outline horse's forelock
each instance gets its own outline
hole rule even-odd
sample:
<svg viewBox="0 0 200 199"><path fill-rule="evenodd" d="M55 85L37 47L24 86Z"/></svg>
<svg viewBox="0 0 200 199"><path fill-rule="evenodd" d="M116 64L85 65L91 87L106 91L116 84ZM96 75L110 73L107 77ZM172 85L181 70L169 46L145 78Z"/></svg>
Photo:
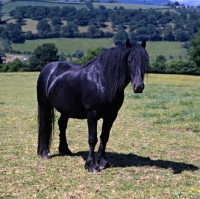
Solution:
<svg viewBox="0 0 200 199"><path fill-rule="evenodd" d="M143 67L141 68L144 73L146 73L148 69L149 62L149 58L147 53L146 51L140 44L136 43L132 43L132 47L130 53L129 51L129 55L134 55L133 58L134 56L134 60L136 63L136 67Z"/></svg>

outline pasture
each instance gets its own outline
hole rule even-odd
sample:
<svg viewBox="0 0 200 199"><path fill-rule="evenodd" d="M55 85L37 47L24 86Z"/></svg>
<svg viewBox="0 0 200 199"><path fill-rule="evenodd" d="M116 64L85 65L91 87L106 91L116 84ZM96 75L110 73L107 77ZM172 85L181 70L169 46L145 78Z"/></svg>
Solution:
<svg viewBox="0 0 200 199"><path fill-rule="evenodd" d="M2 13L4 14L8 13L7 14L18 6L47 6L51 7L56 6L62 7L67 6L72 6L76 8L78 10L87 7L83 4L77 3L65 3L53 2L49 2L27 1L18 1L16 2L11 2L4 5L3 5L2 9ZM175 10L170 8L172 7L166 6L162 6L146 5L128 4L110 3L93 3L94 8L99 8L100 5L102 5L106 7L106 9L114 9L117 5L118 9L121 5L122 6L126 9L132 9L136 10L141 8L142 9L148 9L153 8L151 9L167 10Z"/></svg>
<svg viewBox="0 0 200 199"><path fill-rule="evenodd" d="M106 39L107 38L101 39L89 39L83 38L85 39L78 38L74 39L68 38L55 38L53 39L46 39L28 40L24 42L26 43L20 44L12 43L12 46L13 50L20 50L21 52L28 51L29 51L33 52L38 45L41 45L45 43L54 43L58 49L59 53L63 52L66 54L70 53L71 54L75 53L76 50L81 50L83 51L85 55L89 49L93 49L97 47L97 46L102 47L109 48L114 46L113 40L112 38ZM174 58L175 59L179 59L180 54L183 60L187 57L187 52L185 48L182 48L182 43L178 42L170 42L164 41L166 42L147 42L147 51L149 55L151 61L156 59L156 55L164 55L167 59L171 54Z"/></svg>
<svg viewBox="0 0 200 199"><path fill-rule="evenodd" d="M38 73L0 73L0 86L1 90L0 103L0 198L99 198L132 198L136 199L157 198L161 199L175 198L200 199L200 82L200 76L165 75L149 74L145 79L146 88L142 94L133 94L130 84L125 91L125 101L113 126L107 148L107 157L111 164L111 168L104 170L98 174L88 173L84 168L85 159L88 155L87 132L86 120L69 120L67 136L70 149L74 152L74 157L62 157L58 155L58 128L55 124L55 131L51 151L53 158L49 160L44 160L37 156L37 117L36 84ZM56 112L56 121L60 115ZM102 122L100 119L99 124L99 130Z"/></svg>
<svg viewBox="0 0 200 199"><path fill-rule="evenodd" d="M76 8L78 10L86 7L85 5L77 3L76 4L74 3L61 3L47 2L31 1L17 1L15 2L11 2L6 4L2 6L2 11L1 9L2 14L8 14L17 7L20 6L44 6L53 7L58 6L62 8L62 7L67 6L72 6Z"/></svg>
<svg viewBox="0 0 200 199"><path fill-rule="evenodd" d="M168 9L172 10L170 6L162 6L150 5L134 4L117 3L116 3L93 3L94 8L99 8L100 5L102 5L106 7L106 9L115 9L113 8L117 7L119 8L120 6L125 8L123 9L134 9L132 10L145 9L143 10L148 9L153 9L166 10L164 9L168 10Z"/></svg>

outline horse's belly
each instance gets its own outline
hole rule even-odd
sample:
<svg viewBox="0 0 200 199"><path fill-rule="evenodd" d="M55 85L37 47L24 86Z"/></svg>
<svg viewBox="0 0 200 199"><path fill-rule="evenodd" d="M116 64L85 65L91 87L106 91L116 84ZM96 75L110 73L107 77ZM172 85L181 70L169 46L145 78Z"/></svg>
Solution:
<svg viewBox="0 0 200 199"><path fill-rule="evenodd" d="M68 106L65 104L61 105L53 105L56 110L62 114L69 118L85 119L87 118L87 114L85 110L82 106L78 105Z"/></svg>

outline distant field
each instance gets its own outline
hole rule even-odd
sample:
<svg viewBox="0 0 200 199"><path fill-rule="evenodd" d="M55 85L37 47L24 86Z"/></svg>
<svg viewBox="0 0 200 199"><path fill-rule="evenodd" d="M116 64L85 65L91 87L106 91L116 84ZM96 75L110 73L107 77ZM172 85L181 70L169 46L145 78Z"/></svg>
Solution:
<svg viewBox="0 0 200 199"><path fill-rule="evenodd" d="M73 53L77 50L81 50L85 53L90 49L96 48L96 47L100 46L108 48L113 46L113 40L111 39L78 39L80 38L73 39L61 38L57 38L55 39L48 39L28 40L23 44L12 44L14 50L18 50L17 49L23 52L23 51L27 50L32 51L39 45L41 45L45 43L54 43L60 52L63 52L67 54L69 53Z"/></svg>
<svg viewBox="0 0 200 199"><path fill-rule="evenodd" d="M4 13L8 13L12 10L13 10L18 6L29 6L27 5L36 6L45 6L52 7L57 6L61 7L68 6L72 6L76 8L77 10L83 8L87 7L84 5L78 4L62 3L54 3L46 2L30 1L16 1L18 2L14 2L6 4L3 6L2 7L2 11L1 11L4 15Z"/></svg>
<svg viewBox="0 0 200 199"><path fill-rule="evenodd" d="M22 30L23 32L32 31L32 33L36 33L38 32L36 28L38 23L38 20L26 19L23 20ZM8 20L7 23L16 23L16 20L11 18L11 19Z"/></svg>
<svg viewBox="0 0 200 199"><path fill-rule="evenodd" d="M0 48L4 49L4 46L2 41L1 40L0 38Z"/></svg>
<svg viewBox="0 0 200 199"><path fill-rule="evenodd" d="M99 5L103 5L108 9L114 9L114 7L118 7L119 8L121 6L125 8L126 9L141 9L139 8L144 9L151 9L149 8L156 9L171 9L171 7L167 6L159 6L149 5L133 4L129 4L113 3L93 3L94 8L99 8Z"/></svg>
<svg viewBox="0 0 200 199"><path fill-rule="evenodd" d="M147 50L149 53L149 55L152 61L153 60L156 58L156 55L162 55L166 56L166 58L170 56L171 55L176 59L178 59L181 54L182 59L185 59L187 55L187 52L185 48L182 48L182 43L180 42L170 42L164 41L166 42L159 41L161 42L147 42Z"/></svg>
<svg viewBox="0 0 200 199"><path fill-rule="evenodd" d="M24 51L28 50L33 52L36 47L45 43L54 43L60 52L64 52L66 54L70 53L71 54L75 52L77 50L81 50L85 53L90 49L92 49L100 46L103 47L109 48L114 46L112 38L108 39L82 39L78 38L74 39L61 38L57 38L55 39L48 39L32 40L28 40L23 44L12 44L13 49L16 50ZM180 54L183 59L188 55L185 49L181 47L181 43L179 42L147 42L147 50L149 54L151 60L154 60L156 57L156 55L163 55L167 57L171 55L175 58L179 58Z"/></svg>
<svg viewBox="0 0 200 199"><path fill-rule="evenodd" d="M38 32L36 28L38 23L38 20L26 19L24 21L25 24L22 26L22 30L23 32L32 31L32 33L37 33Z"/></svg>
<svg viewBox="0 0 200 199"><path fill-rule="evenodd" d="M5 4L11 1L9 0L1 0L2 5L3 4Z"/></svg>

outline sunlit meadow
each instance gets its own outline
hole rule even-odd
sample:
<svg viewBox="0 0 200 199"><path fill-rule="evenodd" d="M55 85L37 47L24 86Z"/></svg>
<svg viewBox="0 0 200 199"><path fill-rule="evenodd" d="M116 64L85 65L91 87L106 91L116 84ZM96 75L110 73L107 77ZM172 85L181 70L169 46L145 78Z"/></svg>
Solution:
<svg viewBox="0 0 200 199"><path fill-rule="evenodd" d="M111 164L110 168L102 171L98 174L90 174L84 168L85 159L88 155L87 132L87 125L86 120L69 120L67 135L70 149L74 153L74 157L63 157L58 155L58 128L56 124L51 150L52 160L44 160L37 156L37 117L36 84L38 73L0 73L0 198L97 198L128 198L145 199L149 198L156 199L187 198L196 199L200 197L200 76L166 75L149 74L145 79L145 89L143 94L133 94L130 84L125 91L125 101L113 126L107 148L107 157ZM102 121L100 119L98 128L99 132ZM60 114L56 113L56 121Z"/></svg>

